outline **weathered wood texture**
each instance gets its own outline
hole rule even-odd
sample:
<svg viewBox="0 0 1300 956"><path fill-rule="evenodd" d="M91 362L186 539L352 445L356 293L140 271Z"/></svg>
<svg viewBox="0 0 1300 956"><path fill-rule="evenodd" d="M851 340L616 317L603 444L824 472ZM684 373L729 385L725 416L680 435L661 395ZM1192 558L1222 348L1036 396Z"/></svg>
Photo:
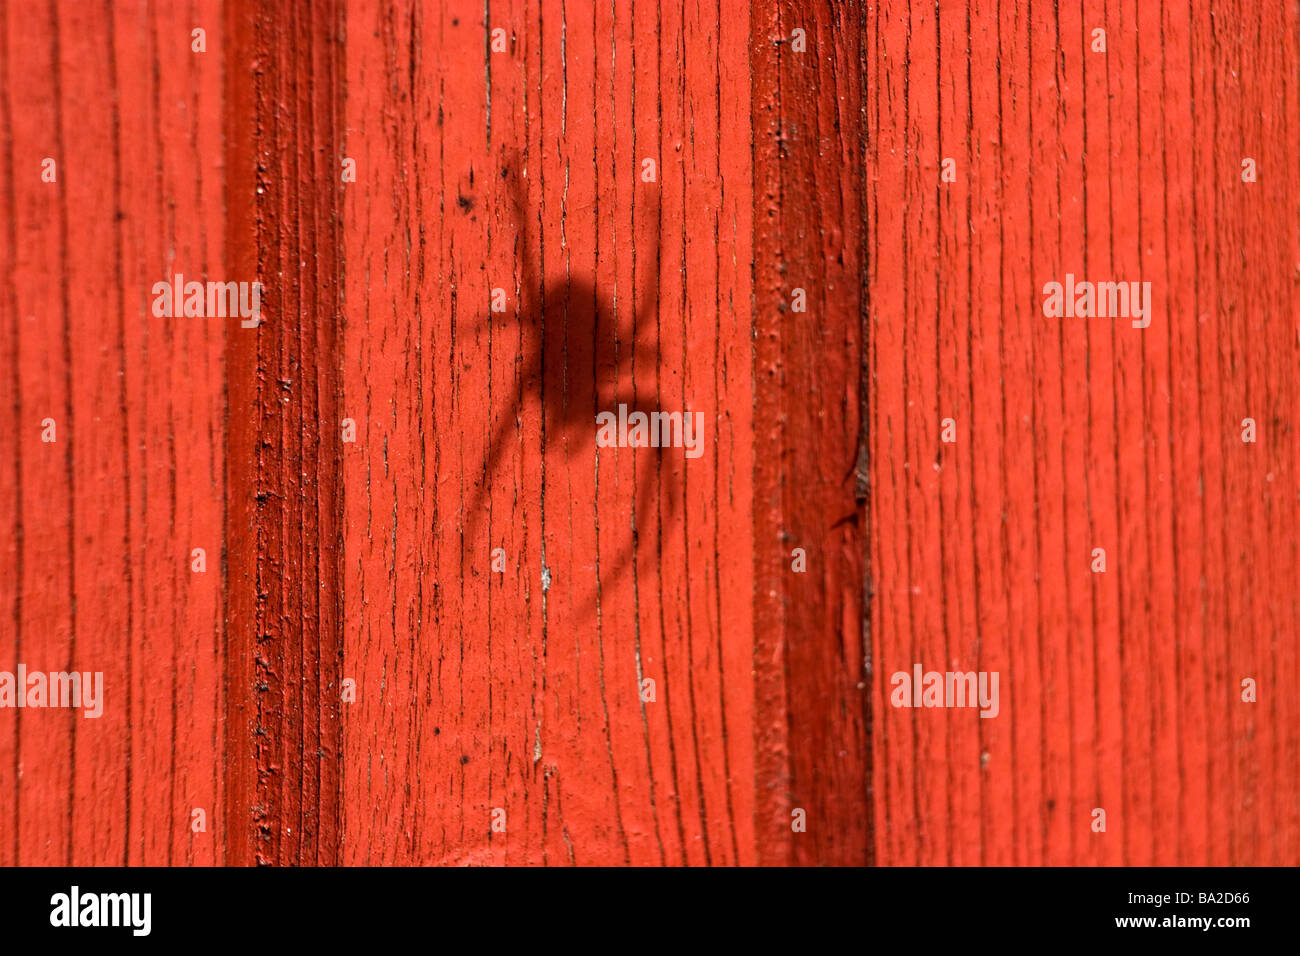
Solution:
<svg viewBox="0 0 1300 956"><path fill-rule="evenodd" d="M65 709L0 709L0 863L353 864L1300 863L1300 580L1295 368L1300 355L1300 9L1295 2L872 3L276 2L104 3L0 2L1 412L16 450L0 471L0 669L104 671L105 716L91 720ZM265 283L262 322L153 316L151 286L173 276ZM891 675L924 669L999 671L1001 712L891 707ZM1154 321L1044 316L1042 287L1065 278L1152 282ZM595 414L618 407L704 414L700 457L681 448L596 447Z"/></svg>
<svg viewBox="0 0 1300 956"><path fill-rule="evenodd" d="M1207 864L1300 862L1300 763L1298 518L1296 361L1300 360L1300 134L1298 8L1294 2L876 3L867 14L869 247L872 631L876 842L881 863ZM1001 715L981 720L974 711L891 708L889 676L919 661L928 669L1001 671ZM1146 330L1120 318L1045 318L1042 287L1069 272L1081 279L1151 281L1155 316ZM1258 183L1242 182L1242 157L1258 161ZM1243 677L1258 682L1258 703L1241 701ZM1258 442L1242 443L1242 419L1258 423ZM942 158L956 159L956 182L941 182ZM940 441L943 418L955 420L957 442ZM1106 573L1092 572L1093 548L1106 549ZM1093 809L1107 811L1106 833L1091 831ZM1105 29L1106 52L1093 52L1094 29Z"/></svg>
<svg viewBox="0 0 1300 956"><path fill-rule="evenodd" d="M754 178L755 424L755 689L762 832L761 862L863 864L870 860L869 729L864 620L867 463L862 433L864 345L862 9L857 3L756 3L752 9ZM806 813L807 831L792 831L792 812ZM807 571L795 572L795 548L806 555Z"/></svg>
<svg viewBox="0 0 1300 956"><path fill-rule="evenodd" d="M514 3L490 6L354 5L348 10L346 150L360 173L345 197L344 414L357 420L358 441L345 450L345 677L357 680L358 703L344 711L346 862L746 863L793 859L791 805L830 808L810 842L832 858L866 860L865 750L856 720L829 709L844 682L833 668L846 639L860 668L859 558L833 520L855 510L845 473L855 455L858 215L851 188L814 210L852 243L847 264L825 254L820 219L775 220L755 235L751 152L766 189L783 182L814 204L817 167L833 182L861 127L836 132L833 59L794 68L776 41L791 27L788 12L749 20L712 5ZM702 456L671 449L595 448L594 415L619 407L703 413ZM815 311L788 322L784 256L808 254L808 286L850 285L825 329ZM779 70L806 89L789 97L801 142L784 144L774 104ZM802 544L818 570L796 588L788 552ZM829 47L836 21L827 5L805 19ZM825 398L809 384L821 348L832 353ZM834 458L805 476L800 470L825 435ZM761 314L759 378L750 337ZM493 29L503 29L508 49L489 52ZM798 175L783 174L784 153L798 154ZM489 311L493 289L503 290L505 312ZM493 810L505 811L506 831L491 830Z"/></svg>
<svg viewBox="0 0 1300 956"><path fill-rule="evenodd" d="M266 286L263 321L252 329L233 324L226 353L228 477L227 547L229 559L226 608L230 642L226 766L231 793L226 808L231 863L336 865L341 846L341 534L342 469L339 425L341 290L341 181L337 156L342 134L343 17L341 4L330 0L306 4L250 0L228 4L226 152L229 278L260 278Z"/></svg>
<svg viewBox="0 0 1300 956"><path fill-rule="evenodd" d="M794 18L792 8L530 5L243 2L193 9L12 3L5 8L7 375L12 429L23 445L6 480L13 665L106 671L106 718L89 722L64 710L5 711L7 862L294 862L721 863L867 859L866 757L861 679L861 546L853 492L858 410L860 214L855 159L861 144L857 27L827 4ZM264 282L262 324L151 315L151 284L180 272L190 279ZM595 448L594 414L619 407L702 414L701 450ZM834 56L792 56L788 36L797 24ZM796 273L814 307L788 312ZM206 575L189 572L190 547L209 551ZM790 812L805 807L814 823L796 840ZM792 548L806 549L812 574L790 571ZM58 443L38 441L45 415L58 419ZM39 180L42 156L59 160L58 182ZM206 28L206 53L191 51L193 28ZM207 832L190 830L194 807L207 812ZM507 50L490 51L493 27L508 35ZM356 182L341 182L343 160L356 160ZM765 222L755 230L756 170Z"/></svg>
<svg viewBox="0 0 1300 956"><path fill-rule="evenodd" d="M104 710L96 720L67 709L4 709L0 719L0 864L210 864L224 861L223 676L228 662L222 610L225 489L222 366L227 329L222 320L156 318L151 287L177 273L198 279L223 273L222 63L217 53L191 53L191 29L205 27L209 52L222 49L221 8L207 1L188 4L0 3L0 220L0 271L4 275L0 410L12 450L0 468L0 621L0 670L99 671L104 675ZM193 548L206 550L206 572L191 571ZM56 182L42 181L44 158L55 159ZM205 832L190 829L195 808L206 814ZM41 441L46 418L55 422L54 442Z"/></svg>

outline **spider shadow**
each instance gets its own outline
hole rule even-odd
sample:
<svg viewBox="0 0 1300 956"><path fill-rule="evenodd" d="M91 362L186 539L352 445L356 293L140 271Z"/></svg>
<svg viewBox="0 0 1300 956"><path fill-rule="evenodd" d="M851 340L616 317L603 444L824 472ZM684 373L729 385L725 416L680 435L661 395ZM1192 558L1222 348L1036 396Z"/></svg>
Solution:
<svg viewBox="0 0 1300 956"><path fill-rule="evenodd" d="M523 329L534 325L543 331L536 346L522 361L508 408L493 429L480 477L466 521L470 540L476 542L489 518L491 489L504 456L511 447L523 448L519 433L525 408L541 408L544 453L561 443L564 457L580 457L596 445L596 413L626 406L628 415L661 411L636 396L633 362L658 370L659 348L646 334L656 313L660 274L659 197L656 191L652 216L657 228L650 267L641 300L628 316L588 277L566 277L544 286L529 226L527 203L517 161L512 170L504 170L519 231L518 252L521 269L521 292L516 320ZM627 537L609 564L605 555L591 556L601 571L601 587L618 581L633 563L641 540L656 519L672 521L680 509L680 489L671 481L659 498L657 509L649 507L651 490L659 487L663 448L644 446L613 449L594 448L598 460L628 453L637 456ZM616 330L614 359L599 369L603 356L597 335ZM485 328L494 321L489 312L477 327ZM533 211L533 226L538 225L540 211ZM572 362L575 353L588 361Z"/></svg>

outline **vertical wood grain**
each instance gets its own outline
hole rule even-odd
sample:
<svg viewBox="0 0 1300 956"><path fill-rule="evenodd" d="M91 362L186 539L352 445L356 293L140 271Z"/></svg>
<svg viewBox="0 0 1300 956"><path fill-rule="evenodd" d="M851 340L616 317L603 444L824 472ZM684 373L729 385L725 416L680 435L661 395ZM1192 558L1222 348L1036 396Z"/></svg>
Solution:
<svg viewBox="0 0 1300 956"><path fill-rule="evenodd" d="M226 118L230 268L240 281L263 281L262 322L255 328L227 326L228 540L229 569L226 612L231 634L226 762L232 789L226 808L232 863L334 865L340 858L341 694L340 530L341 490L339 391L341 142L342 6L332 2L289 5L252 0L227 6L227 25L237 57L227 74L230 108Z"/></svg>
<svg viewBox="0 0 1300 956"><path fill-rule="evenodd" d="M64 709L0 711L0 864L1294 864L1300 856L1298 511L1295 365L1300 357L1300 4L1265 0L1087 0L651 3L198 0L188 4L0 0L0 317L0 414L15 451L0 469L0 669L103 670L107 705L97 721ZM153 316L152 284L173 276L264 283L262 323ZM1000 714L891 707L891 675L923 668L1000 672ZM705 414L703 456L672 449L596 448L595 414L618 406ZM1154 320L1044 317L1042 287L1065 276L1153 283ZM1242 158L1257 160L1259 182L1241 182ZM193 547L207 550L207 573L189 570ZM58 161L58 182L40 181L45 156ZM40 441L43 418L56 419L58 442Z"/></svg>
<svg viewBox="0 0 1300 956"><path fill-rule="evenodd" d="M869 845L867 673L863 625L866 470L860 439L863 326L861 7L857 4L755 4L751 16L754 58L755 326L755 687L758 723L761 859L766 863L867 863ZM806 813L807 831L792 830L792 812ZM807 572L794 571L795 548L807 556ZM796 288L806 293L807 311L794 311ZM795 50L795 30L804 30L807 49Z"/></svg>
<svg viewBox="0 0 1300 956"><path fill-rule="evenodd" d="M358 702L344 712L346 860L361 863L735 863L755 860L752 692L751 418L747 23L706 8L547 4L536 10L522 4L349 6L347 148L363 174L345 197L346 269L343 408L358 421L358 443L345 449L345 673L358 681ZM595 414L618 405L704 413L704 454L688 461L680 449L595 449ZM488 52L495 27L510 37L506 53ZM506 312L488 311L493 288L506 293ZM505 573L491 571L494 548L504 549ZM647 157L657 166L653 183L639 175ZM641 680L654 681L654 701L641 700ZM490 829L497 809L505 812L505 832Z"/></svg>
<svg viewBox="0 0 1300 956"><path fill-rule="evenodd" d="M1295 526L1300 490L1295 464L1296 264L1296 4L1152 4L1111 1L1079 4L877 4L869 19L870 239L872 544L877 852L880 863L1234 864L1295 862L1297 724L1290 687L1298 667ZM929 670L1000 670L1002 713L891 708L889 677L919 661ZM1121 319L1044 317L1042 286L1070 272L1082 279L1152 281L1155 318L1146 330ZM1258 160L1259 183L1241 182L1241 159ZM1258 704L1240 700L1244 677L1259 684ZM1241 442L1244 417L1259 423L1258 443ZM957 422L956 444L940 442L941 419ZM956 158L956 182L940 182L942 158ZM1106 548L1107 572L1092 573L1092 548ZM1091 831L1093 808L1107 810L1107 832ZM1095 28L1106 30L1106 52L1092 51Z"/></svg>
<svg viewBox="0 0 1300 956"><path fill-rule="evenodd" d="M156 318L151 285L178 272L194 279L219 278L223 265L221 138L223 44L219 4L203 2L189 6L9 2L0 7L0 118L5 179L0 254L6 287L4 295L3 404L14 453L2 473L4 634L0 646L3 669L103 671L105 711L96 720L67 709L4 710L0 723L0 861L9 864L212 864L224 860L222 745L222 515L225 496L221 320ZM191 53L191 29L207 29L207 54ZM207 573L191 572L191 549L206 551ZM42 418L56 420L57 442L41 442ZM56 160L57 182L42 182L41 161ZM190 828L195 807L206 813L206 832Z"/></svg>

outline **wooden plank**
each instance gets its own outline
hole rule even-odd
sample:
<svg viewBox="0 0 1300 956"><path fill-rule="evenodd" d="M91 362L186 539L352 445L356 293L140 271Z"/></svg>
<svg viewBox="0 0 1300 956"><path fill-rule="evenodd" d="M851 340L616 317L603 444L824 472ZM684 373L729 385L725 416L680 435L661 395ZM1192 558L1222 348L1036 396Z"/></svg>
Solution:
<svg viewBox="0 0 1300 956"><path fill-rule="evenodd" d="M224 642L221 611L223 476L222 319L155 317L152 285L179 272L198 280L221 277L223 258L221 143L222 33L218 4L116 7L70 3L7 3L0 12L4 169L3 230L5 413L16 451L1 480L5 531L3 670L102 672L103 714L91 720L68 708L5 710L0 723L0 814L5 832L0 861L7 864L212 864L224 860L221 700ZM206 28L207 53L193 53L191 31ZM192 572L192 548L205 549L207 571ZM42 442L42 419L55 419L56 442ZM42 160L55 160L56 181L42 180ZM194 809L204 812L205 830L194 830Z"/></svg>
<svg viewBox="0 0 1300 956"><path fill-rule="evenodd" d="M764 863L866 863L869 841L865 657L863 630L865 447L860 444L862 366L862 140L861 8L856 4L793 4L755 4L751 15L754 70L755 491L755 671L760 799L757 824ZM792 813L804 811L807 831L793 832ZM795 571L795 548L806 554L807 571ZM806 311L798 310L796 289L806 295ZM795 30L803 30L806 49L797 49Z"/></svg>
<svg viewBox="0 0 1300 956"><path fill-rule="evenodd" d="M750 358L748 23L711 10L500 6L451 5L437 13L421 5L349 8L347 151L360 170L345 199L344 409L358 422L358 443L345 449L344 672L358 681L358 701L345 710L345 810L348 862L727 863L756 861L755 788L750 676L753 670L752 405ZM699 458L677 449L596 448L596 413L632 409L701 413L705 425ZM507 49L491 53L491 30L505 30ZM493 289L504 293L505 312L490 312ZM504 811L505 831L492 829L494 811ZM498 547L506 571L492 570Z"/></svg>
<svg viewBox="0 0 1300 956"><path fill-rule="evenodd" d="M1296 672L1296 544L1279 528L1293 526L1298 502L1292 368L1297 360L1295 114L1296 6L1248 2L1190 6L1114 3L938 5L931 11L881 2L869 18L870 236L872 561L877 596L872 609L878 860L883 863L1228 864L1294 861L1296 723L1286 688ZM930 671L1000 671L999 716L982 721L976 711L891 707L892 676L920 662ZM1042 287L1069 272L1082 280L1150 280L1155 312L1147 329L1126 319L1045 317ZM1269 170L1255 184L1241 181L1244 156ZM1244 703L1241 680L1274 690ZM1242 442L1244 417L1261 424L1257 443ZM1093 572L1093 548L1106 549L1106 572ZM955 158L955 181L940 178L943 157ZM1092 830L1094 808L1107 812L1106 832ZM956 442L942 440L943 419L955 419Z"/></svg>
<svg viewBox="0 0 1300 956"><path fill-rule="evenodd" d="M251 0L228 5L225 12L235 58L227 76L226 152L229 268L242 282L256 278L265 285L263 321L249 329L242 322L228 328L226 356L228 504L225 527L229 568L225 612L230 633L225 768L231 783L226 809L231 863L337 865L341 851L341 537L341 417L338 413L341 306L341 141L342 4L287 5Z"/></svg>

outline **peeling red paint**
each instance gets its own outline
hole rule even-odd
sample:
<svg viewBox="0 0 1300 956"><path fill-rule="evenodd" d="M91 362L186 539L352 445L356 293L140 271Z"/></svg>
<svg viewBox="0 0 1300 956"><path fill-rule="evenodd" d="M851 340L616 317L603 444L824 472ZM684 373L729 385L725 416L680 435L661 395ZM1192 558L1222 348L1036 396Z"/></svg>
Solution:
<svg viewBox="0 0 1300 956"><path fill-rule="evenodd" d="M744 5L362 2L91 5L69 2L0 5L0 163L2 167L0 407L15 453L0 469L0 668L104 672L104 717L59 708L0 711L0 864L1295 864L1300 843L1296 542L1297 174L1297 6L1248 0L1233 4L756 2ZM1067 275L1152 282L1154 321L1044 316L1041 289ZM173 277L264 283L262 322L152 315L152 284ZM891 674L998 670L999 713L891 706ZM596 447L596 414L618 410L704 414L704 449Z"/></svg>

